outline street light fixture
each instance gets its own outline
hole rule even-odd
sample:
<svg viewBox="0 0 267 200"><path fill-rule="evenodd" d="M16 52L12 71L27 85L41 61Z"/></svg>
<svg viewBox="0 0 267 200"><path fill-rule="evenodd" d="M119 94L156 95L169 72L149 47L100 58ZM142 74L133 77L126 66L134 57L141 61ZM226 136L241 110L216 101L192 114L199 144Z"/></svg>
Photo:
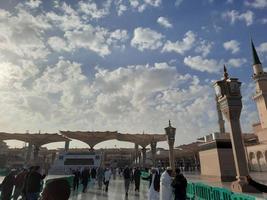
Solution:
<svg viewBox="0 0 267 200"><path fill-rule="evenodd" d="M243 141L242 133L240 123L240 116L242 108L242 103L241 99L242 99L240 88L241 84L237 78L229 78L226 67L224 65L224 75L223 80L217 81L214 85L215 90L219 105L221 110L228 121L230 126L230 135L235 164L236 171L237 175L237 181L232 182L231 189L236 192L257 192L257 190L248 183L247 178L249 174L248 167L247 167L245 151Z"/></svg>
<svg viewBox="0 0 267 200"><path fill-rule="evenodd" d="M176 128L172 127L171 124L170 119L169 122L169 126L165 128L166 136L167 134L167 139L169 147L169 159L170 167L171 167L173 172L175 171L174 154L173 155L174 148L175 136L176 132Z"/></svg>

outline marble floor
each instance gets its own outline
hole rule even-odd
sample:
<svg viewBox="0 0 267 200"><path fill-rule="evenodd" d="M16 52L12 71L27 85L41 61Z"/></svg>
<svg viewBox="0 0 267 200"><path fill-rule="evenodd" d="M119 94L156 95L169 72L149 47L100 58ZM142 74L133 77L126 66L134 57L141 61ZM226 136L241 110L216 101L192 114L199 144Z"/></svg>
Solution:
<svg viewBox="0 0 267 200"><path fill-rule="evenodd" d="M147 200L148 182L146 181L141 181L140 188L140 192L135 192L134 189L134 183L130 185L129 194L128 192L128 197L125 196L124 183L123 179L119 177L115 180L111 179L109 186L109 191L107 192L98 189L97 185L90 184L88 189L86 193L82 193L81 191L72 192L70 200L88 200L86 199L95 200ZM81 186L80 185L80 190L81 190Z"/></svg>

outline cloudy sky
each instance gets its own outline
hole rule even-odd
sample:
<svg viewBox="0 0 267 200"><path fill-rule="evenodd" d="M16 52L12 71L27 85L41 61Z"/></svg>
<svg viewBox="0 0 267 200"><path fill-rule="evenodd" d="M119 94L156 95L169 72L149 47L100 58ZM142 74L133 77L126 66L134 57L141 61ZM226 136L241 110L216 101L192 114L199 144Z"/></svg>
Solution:
<svg viewBox="0 0 267 200"><path fill-rule="evenodd" d="M254 91L254 84L252 78L250 36L253 38L263 64L267 62L267 0L230 0L226 1L214 0L93 0L78 1L68 0L63 1L49 0L44 1L38 0L32 1L10 0L0 2L0 126L2 132L38 132L58 132L58 130L92 130L96 131L115 130L124 133L162 133L170 120L177 129L176 145L191 142L201 136L218 130L213 88L212 83L222 77L223 64L227 65L231 76L239 78L243 83L242 93L244 106L242 116L242 128L244 132L251 131L251 124L258 120L255 104L251 98ZM133 146L133 144L111 141L99 144L95 147ZM88 147L80 141L71 142L71 147ZM22 146L23 142L11 141L7 143L13 147ZM63 143L50 145L49 147L63 147Z"/></svg>

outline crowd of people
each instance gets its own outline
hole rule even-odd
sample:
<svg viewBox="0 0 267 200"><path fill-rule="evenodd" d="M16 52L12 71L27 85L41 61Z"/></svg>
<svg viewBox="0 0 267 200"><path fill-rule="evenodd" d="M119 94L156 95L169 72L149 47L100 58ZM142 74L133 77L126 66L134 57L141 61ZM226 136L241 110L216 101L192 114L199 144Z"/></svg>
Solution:
<svg viewBox="0 0 267 200"><path fill-rule="evenodd" d="M70 193L70 187L67 181L62 179L61 180L57 180L47 184L44 189L42 193L41 198L40 196L43 186L43 181L46 175L41 173L41 169L40 166L31 166L29 169L13 170L5 177L1 184L1 200L16 200L20 199L27 200L36 200L40 199L45 200L68 200ZM54 187L56 183L57 188L61 188L60 192L53 193Z"/></svg>
<svg viewBox="0 0 267 200"><path fill-rule="evenodd" d="M152 168L149 170L144 168L142 171L149 171L149 176L143 176L140 168L139 167L131 168L127 166L124 169L120 168L115 169L111 168L104 168L100 167L91 169L86 167L81 170L79 169L71 169L71 173L73 174L73 183L71 186L65 178L52 179L52 181L48 181L43 190L43 180L47 175L42 174L39 166L33 166L28 169L23 169L19 171L13 170L5 177L1 185L1 200L20 200L18 199L27 200L68 200L71 192L71 187L75 193L75 191L79 191L79 186L82 185L81 191L85 193L89 183L93 185L94 189L96 184L99 190L108 191L111 178L116 179L116 175L123 177L124 181L125 196L128 197L129 189L131 183L134 183L134 191L138 193L140 190L140 180L143 179L148 181L148 200L186 200L186 195L187 181L183 174L181 173L179 168L175 169L175 174L173 174L173 170L169 167L165 169ZM260 191L265 192L267 191L267 187L254 181L249 177L247 177L249 183Z"/></svg>
<svg viewBox="0 0 267 200"><path fill-rule="evenodd" d="M12 169L8 175L4 179L1 184L1 200L60 200L68 200L71 192L69 182L65 179L56 179L52 181L47 183L43 190L43 185L46 175L41 173L41 169L40 166L32 166L28 169L24 168L19 170Z"/></svg>
<svg viewBox="0 0 267 200"><path fill-rule="evenodd" d="M124 168L101 168L103 167L93 168L75 169L71 170L74 176L73 183L73 190L78 192L80 183L82 186L82 192L86 192L88 184L88 181L94 185L97 181L98 189L108 192L109 185L111 178L116 179L116 175L123 177L124 181L125 196L127 197L129 192L130 184L134 182L134 191L139 193L140 189L140 184L141 178L145 180L149 181L148 194L148 200L182 200L186 199L186 193L187 181L185 177L181 174L179 169L176 169L176 173L174 177L170 168L165 169L161 169L153 168L149 170L147 169L142 169L150 172L148 177L141 177L141 172L140 167L131 168L127 166Z"/></svg>

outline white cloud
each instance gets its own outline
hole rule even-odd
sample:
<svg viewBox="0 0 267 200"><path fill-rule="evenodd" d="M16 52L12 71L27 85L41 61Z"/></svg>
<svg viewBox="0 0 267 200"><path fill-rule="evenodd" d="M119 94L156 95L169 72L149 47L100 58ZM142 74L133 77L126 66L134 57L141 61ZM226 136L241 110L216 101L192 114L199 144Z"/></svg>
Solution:
<svg viewBox="0 0 267 200"><path fill-rule="evenodd" d="M234 54L236 53L239 52L240 48L240 46L239 48L240 44L238 41L234 40L231 40L223 43L223 47L227 50L231 51L233 55Z"/></svg>
<svg viewBox="0 0 267 200"><path fill-rule="evenodd" d="M40 0L30 0L25 3L25 4L31 8L35 8L39 7L42 3L42 1Z"/></svg>
<svg viewBox="0 0 267 200"><path fill-rule="evenodd" d="M129 0L130 4L133 8L137 8L139 5L139 1L137 0Z"/></svg>
<svg viewBox="0 0 267 200"><path fill-rule="evenodd" d="M186 51L190 50L193 46L195 41L196 41L196 34L191 31L188 31L184 36L183 40L182 41L178 41L174 42L174 43L168 40L164 45L162 51L163 52L175 52L183 55Z"/></svg>
<svg viewBox="0 0 267 200"><path fill-rule="evenodd" d="M228 11L222 14L222 17L227 20L230 20L230 23L233 24L237 21L243 21L245 22L247 26L249 26L253 24L254 17L254 13L253 12L249 10L243 13L239 13L239 11L235 10L230 10L232 11Z"/></svg>
<svg viewBox="0 0 267 200"><path fill-rule="evenodd" d="M161 0L144 0L145 3L152 6L157 7L159 7L161 4Z"/></svg>
<svg viewBox="0 0 267 200"><path fill-rule="evenodd" d="M164 17L160 17L157 19L157 23L166 28L172 28L173 26L168 20L168 19Z"/></svg>
<svg viewBox="0 0 267 200"><path fill-rule="evenodd" d="M46 16L49 21L55 26L59 28L64 31L64 32L70 30L82 28L83 24L78 12L75 10L69 5L64 2L59 7L57 12L51 11L46 13Z"/></svg>
<svg viewBox="0 0 267 200"><path fill-rule="evenodd" d="M161 5L162 1L160 0L145 0L141 1L137 0L129 0L130 4L130 6L134 9L135 9L139 12L143 12L146 8L150 6L155 7L159 7Z"/></svg>
<svg viewBox="0 0 267 200"><path fill-rule="evenodd" d="M146 49L150 49L153 50L157 49L163 45L163 41L164 37L162 34L155 31L149 28L145 28L139 27L134 30L134 35L131 41L131 45L136 48L142 51Z"/></svg>
<svg viewBox="0 0 267 200"><path fill-rule="evenodd" d="M182 0L176 0L175 2L175 6L179 7L182 3L184 1Z"/></svg>
<svg viewBox="0 0 267 200"><path fill-rule="evenodd" d="M267 0L255 0L251 1L247 0L245 1L245 5L255 8L257 8L262 9L267 7Z"/></svg>
<svg viewBox="0 0 267 200"><path fill-rule="evenodd" d="M52 27L47 21L43 15L34 16L29 13L21 8L18 8L16 14L9 13L9 12L1 9L0 12L0 50L1 54L6 56L10 60L22 58L25 59L27 58L35 60L36 59L45 59L49 53L44 42L44 33Z"/></svg>
<svg viewBox="0 0 267 200"><path fill-rule="evenodd" d="M227 65L227 66L234 67L239 67L245 64L246 62L247 64L247 59L243 58L232 58L228 60Z"/></svg>
<svg viewBox="0 0 267 200"><path fill-rule="evenodd" d="M33 78L31 87L25 87L23 83L25 78L24 73L25 67L21 72L20 67L9 66L5 63L0 64L0 77L8 81L6 85L0 84L0 93L3 98L0 99L0 109L2 130L8 131L37 130L47 131L68 130L117 130L121 132L126 132L135 133L144 130L148 132L161 133L170 118L175 126L180 127L181 131L179 137L186 137L190 141L207 132L214 125L208 126L203 126L204 122L208 122L208 124L216 124L216 118L214 118L215 110L209 109L210 105L214 104L213 95L213 91L210 86L202 85L197 77L186 74L183 75L176 72L176 67L163 63L157 63L150 65L138 65L122 67L112 70L97 68L91 81L83 74L80 64L66 60L60 60L57 64L46 67L37 78L34 74L28 76L27 80ZM188 120L194 120L194 126L186 126ZM14 94L14 87L14 83L17 89ZM12 123L16 116L16 124ZM197 135L195 135L197 129Z"/></svg>
<svg viewBox="0 0 267 200"><path fill-rule="evenodd" d="M102 7L103 8L98 8L98 5L92 0L88 0L87 2L81 1L79 1L79 8L81 12L85 14L85 18L86 17L89 19L99 19L104 17L108 15L109 14L112 1L111 0L107 0L103 2Z"/></svg>
<svg viewBox="0 0 267 200"><path fill-rule="evenodd" d="M263 24L267 24L267 18L263 18L262 20L261 18L261 23Z"/></svg>
<svg viewBox="0 0 267 200"><path fill-rule="evenodd" d="M258 48L257 46L257 50L262 53L267 52L267 42L263 42L265 43L261 43L259 46Z"/></svg>
<svg viewBox="0 0 267 200"><path fill-rule="evenodd" d="M90 50L100 55L101 56L105 56L111 53L111 49L112 45L118 46L119 45L121 41L125 41L127 38L127 31L123 30L119 30L119 29L112 32L110 32L106 29L101 27L92 27L94 26L88 24L83 26L82 29L70 31L67 31L64 36L68 39L69 47L73 49L78 48L82 48Z"/></svg>
<svg viewBox="0 0 267 200"><path fill-rule="evenodd" d="M63 39L59 37L55 36L48 38L48 41L47 42L53 50L58 52L63 51L69 51L70 49L67 45L66 41Z"/></svg>
<svg viewBox="0 0 267 200"><path fill-rule="evenodd" d="M127 9L127 7L126 6L121 4L121 5L118 6L118 16L121 16Z"/></svg>
<svg viewBox="0 0 267 200"><path fill-rule="evenodd" d="M201 53L203 57L205 57L210 53L212 48L214 44L215 43L204 40L201 40L195 50L196 53Z"/></svg>
<svg viewBox="0 0 267 200"><path fill-rule="evenodd" d="M184 64L190 67L191 68L202 72L217 73L222 65L222 64L217 61L214 59L210 59L204 58L200 56L188 56L184 58Z"/></svg>
<svg viewBox="0 0 267 200"><path fill-rule="evenodd" d="M221 71L223 65L225 64L229 67L239 67L247 63L247 59L243 58L231 58L227 61L226 61L223 59L215 60L217 59L209 59L202 56L188 56L184 58L184 64L193 69L203 72L213 73L217 73L220 71Z"/></svg>

